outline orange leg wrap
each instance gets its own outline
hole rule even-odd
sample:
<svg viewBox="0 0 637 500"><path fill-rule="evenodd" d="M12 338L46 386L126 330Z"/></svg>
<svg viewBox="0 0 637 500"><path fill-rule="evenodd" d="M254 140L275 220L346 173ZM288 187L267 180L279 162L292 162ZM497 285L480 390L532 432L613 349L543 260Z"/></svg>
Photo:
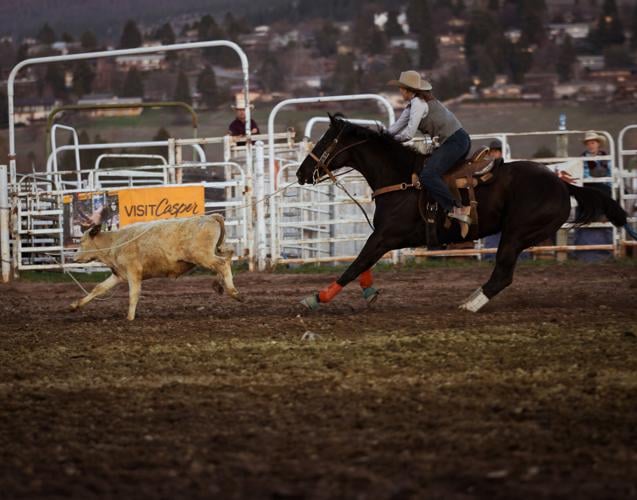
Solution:
<svg viewBox="0 0 637 500"><path fill-rule="evenodd" d="M325 289L319 292L319 301L322 303L328 303L344 288L337 283L334 282Z"/></svg>
<svg viewBox="0 0 637 500"><path fill-rule="evenodd" d="M360 284L361 288L367 288L372 286L373 284L373 278L372 274L371 269L369 269L360 274L359 279Z"/></svg>

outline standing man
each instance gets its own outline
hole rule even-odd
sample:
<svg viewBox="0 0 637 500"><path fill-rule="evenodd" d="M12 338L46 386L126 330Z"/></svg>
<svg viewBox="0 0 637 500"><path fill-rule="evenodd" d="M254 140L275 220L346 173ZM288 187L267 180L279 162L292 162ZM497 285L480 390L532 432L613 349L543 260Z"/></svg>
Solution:
<svg viewBox="0 0 637 500"><path fill-rule="evenodd" d="M501 141L496 139L492 141L489 145L489 152L488 154L490 159L494 160L503 158L502 144Z"/></svg>
<svg viewBox="0 0 637 500"><path fill-rule="evenodd" d="M234 108L236 119L229 124L228 131L229 135L234 136L245 136L246 124L246 110L245 99L243 95L236 95L236 103L232 107L233 110ZM260 134L258 124L251 118L251 134ZM254 105L250 104L250 110L254 109Z"/></svg>

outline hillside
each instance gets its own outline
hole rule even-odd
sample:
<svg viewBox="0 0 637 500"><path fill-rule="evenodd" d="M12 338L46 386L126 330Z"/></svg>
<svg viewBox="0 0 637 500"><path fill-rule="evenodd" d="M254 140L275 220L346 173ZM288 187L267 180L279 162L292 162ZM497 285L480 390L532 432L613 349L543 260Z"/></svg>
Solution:
<svg viewBox="0 0 637 500"><path fill-rule="evenodd" d="M10 34L16 36L34 35L40 27L47 21L58 34L66 31L70 33L80 33L86 29L90 29L101 35L118 36L125 19L135 19L142 25L170 19L185 14L211 13L216 17L223 16L229 9L236 15L264 15L284 3L290 3L283 0L277 0L260 3L256 3L249 0L181 0L177 2L170 0L0 0L0 34Z"/></svg>

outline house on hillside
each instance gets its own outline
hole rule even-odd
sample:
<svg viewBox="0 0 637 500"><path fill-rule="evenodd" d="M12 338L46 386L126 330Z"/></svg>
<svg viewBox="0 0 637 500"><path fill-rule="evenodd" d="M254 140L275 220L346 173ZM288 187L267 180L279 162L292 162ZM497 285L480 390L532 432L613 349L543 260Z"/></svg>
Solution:
<svg viewBox="0 0 637 500"><path fill-rule="evenodd" d="M133 107L133 106L142 102L142 98L121 98L116 96L105 94L90 94L92 95L87 95L78 101L78 105L94 106L98 106L116 104L127 105L132 107L109 109L94 109L86 112L92 117L137 116L139 116L142 112L142 107Z"/></svg>
<svg viewBox="0 0 637 500"><path fill-rule="evenodd" d="M43 97L41 98L28 98L16 99L14 109L14 119L16 125L28 125L36 121L42 121L46 120L53 109L61 103L57 100L51 97Z"/></svg>
<svg viewBox="0 0 637 500"><path fill-rule="evenodd" d="M166 57L164 53L150 53L148 54L139 54L120 56L116 57L115 61L120 70L127 71L132 68L134 68L141 72L153 71L166 69L167 67Z"/></svg>

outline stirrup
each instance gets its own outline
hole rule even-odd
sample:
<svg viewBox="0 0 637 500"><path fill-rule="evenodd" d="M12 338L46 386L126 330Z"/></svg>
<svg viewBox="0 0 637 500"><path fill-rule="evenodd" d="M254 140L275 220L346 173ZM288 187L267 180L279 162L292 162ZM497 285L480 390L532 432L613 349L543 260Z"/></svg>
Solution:
<svg viewBox="0 0 637 500"><path fill-rule="evenodd" d="M447 215L449 218L457 220L462 223L467 224L469 227L472 223L472 219L469 215L461 214L456 214L450 211Z"/></svg>

